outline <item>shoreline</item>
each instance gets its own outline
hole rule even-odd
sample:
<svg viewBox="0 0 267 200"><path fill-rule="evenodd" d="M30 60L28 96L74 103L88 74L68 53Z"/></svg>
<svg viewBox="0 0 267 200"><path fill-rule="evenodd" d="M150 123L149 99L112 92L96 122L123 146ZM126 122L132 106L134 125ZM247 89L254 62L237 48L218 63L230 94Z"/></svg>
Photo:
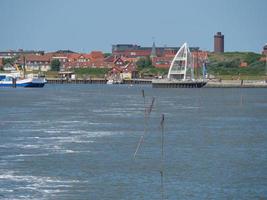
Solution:
<svg viewBox="0 0 267 200"><path fill-rule="evenodd" d="M207 84L202 88L267 88L267 83L263 80L227 80L215 81L211 80L207 82ZM47 78L47 84L106 84L107 80L107 79L102 78L86 79L75 79L71 80L56 78ZM135 84L152 85L152 79L133 79L129 80L125 80L120 84Z"/></svg>

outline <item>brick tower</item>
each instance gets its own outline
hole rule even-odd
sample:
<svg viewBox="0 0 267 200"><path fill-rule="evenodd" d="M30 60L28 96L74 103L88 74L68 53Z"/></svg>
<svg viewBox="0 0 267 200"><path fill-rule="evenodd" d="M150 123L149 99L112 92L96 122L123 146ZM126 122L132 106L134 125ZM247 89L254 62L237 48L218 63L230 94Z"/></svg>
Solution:
<svg viewBox="0 0 267 200"><path fill-rule="evenodd" d="M217 53L223 53L224 51L224 35L221 34L221 32L217 32L217 33L218 34L214 35L214 52Z"/></svg>

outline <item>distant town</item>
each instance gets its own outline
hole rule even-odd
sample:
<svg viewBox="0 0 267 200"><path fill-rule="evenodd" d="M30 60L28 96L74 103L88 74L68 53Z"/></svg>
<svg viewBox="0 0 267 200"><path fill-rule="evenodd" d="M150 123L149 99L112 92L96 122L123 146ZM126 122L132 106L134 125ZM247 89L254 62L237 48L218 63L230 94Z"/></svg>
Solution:
<svg viewBox="0 0 267 200"><path fill-rule="evenodd" d="M89 53L81 52L74 52L70 50L59 50L54 52L50 52L20 49L16 50L0 51L0 70L5 72L12 71L19 69L24 70L28 73L35 72L39 72L43 73L47 76L58 76L58 73L71 72L79 76L104 77L118 75L124 79L161 77L166 75L172 61L179 48L167 46L159 47L154 43L149 47L143 47L136 44L116 44L112 45L111 53L107 53L97 50ZM256 76L265 75L266 71L267 55L267 45L263 46L262 54L250 52L230 52L224 53L224 36L220 31L214 35L214 50L211 52L202 50L200 47L189 47L193 56L196 73L201 73L200 69L203 63L207 63L209 73L219 76L222 75L229 76L252 75Z"/></svg>

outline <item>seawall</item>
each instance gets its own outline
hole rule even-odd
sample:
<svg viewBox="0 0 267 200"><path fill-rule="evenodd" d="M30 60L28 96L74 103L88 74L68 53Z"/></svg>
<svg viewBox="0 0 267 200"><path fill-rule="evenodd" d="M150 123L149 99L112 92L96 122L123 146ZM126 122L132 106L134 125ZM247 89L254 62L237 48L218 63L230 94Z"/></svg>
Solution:
<svg viewBox="0 0 267 200"><path fill-rule="evenodd" d="M265 81L261 80L223 80L221 81L208 81L206 85L203 87L210 88L267 88L267 83Z"/></svg>

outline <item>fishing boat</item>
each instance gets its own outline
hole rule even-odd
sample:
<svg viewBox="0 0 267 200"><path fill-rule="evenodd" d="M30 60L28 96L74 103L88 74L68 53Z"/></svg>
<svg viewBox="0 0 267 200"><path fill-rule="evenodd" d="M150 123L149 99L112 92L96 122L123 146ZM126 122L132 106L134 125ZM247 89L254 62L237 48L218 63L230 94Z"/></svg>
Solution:
<svg viewBox="0 0 267 200"><path fill-rule="evenodd" d="M26 77L25 78L21 77L19 73L1 73L0 76L0 87L44 87L44 86L47 82L45 78L40 76L29 75Z"/></svg>
<svg viewBox="0 0 267 200"><path fill-rule="evenodd" d="M168 75L166 79L153 79L152 82L152 86L155 88L200 88L206 85L207 81L204 78L205 77L204 73L203 74L203 79L198 79L197 81L194 77L194 59L187 44L188 43L184 43L178 51L172 61L169 70ZM206 73L206 69L205 71L203 67L203 72L204 72Z"/></svg>

